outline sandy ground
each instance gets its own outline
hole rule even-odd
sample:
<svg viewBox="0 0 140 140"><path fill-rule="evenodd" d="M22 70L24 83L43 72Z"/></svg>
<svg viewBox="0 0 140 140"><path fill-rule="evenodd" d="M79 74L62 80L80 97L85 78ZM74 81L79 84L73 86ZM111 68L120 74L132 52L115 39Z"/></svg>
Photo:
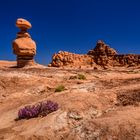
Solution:
<svg viewBox="0 0 140 140"><path fill-rule="evenodd" d="M140 140L140 67L136 68L112 68L104 70L82 69L75 69L49 68L44 66L18 69L13 67L16 63L14 62L4 62L0 62L0 140ZM28 120L25 119L16 121L18 110L26 105L30 105L45 100L51 100L57 102L59 105L59 109L55 112L49 114L48 116L44 117L33 118ZM55 88L59 85L65 85L65 90L61 92L55 92ZM75 79L71 78L79 74L83 74L86 78L85 80Z"/></svg>

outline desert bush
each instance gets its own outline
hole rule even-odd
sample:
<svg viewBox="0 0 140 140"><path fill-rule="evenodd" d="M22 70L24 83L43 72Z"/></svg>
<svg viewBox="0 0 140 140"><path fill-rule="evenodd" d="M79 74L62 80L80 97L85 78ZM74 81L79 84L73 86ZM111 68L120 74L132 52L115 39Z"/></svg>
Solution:
<svg viewBox="0 0 140 140"><path fill-rule="evenodd" d="M55 92L60 92L65 90L65 87L62 85L60 85L55 88Z"/></svg>
<svg viewBox="0 0 140 140"><path fill-rule="evenodd" d="M72 80L70 79L75 80L73 79L85 80L86 79L85 75L81 74L79 74L75 76L69 76L71 77L68 79Z"/></svg>
<svg viewBox="0 0 140 140"><path fill-rule="evenodd" d="M117 105L121 105L125 106L130 105L138 105L140 102L140 91L138 90L134 90L129 92L124 93L126 92L122 93L119 93L117 96L117 101L118 101Z"/></svg>
<svg viewBox="0 0 140 140"><path fill-rule="evenodd" d="M70 80L77 79L77 76L70 76L69 80L70 78Z"/></svg>
<svg viewBox="0 0 140 140"><path fill-rule="evenodd" d="M81 80L85 80L86 79L85 75L81 74L78 74L77 78Z"/></svg>
<svg viewBox="0 0 140 140"><path fill-rule="evenodd" d="M18 111L18 119L28 119L40 116L45 116L52 112L56 111L57 109L58 111L58 104L54 102L50 101L42 101L44 102L40 102L34 105L32 105L26 106Z"/></svg>

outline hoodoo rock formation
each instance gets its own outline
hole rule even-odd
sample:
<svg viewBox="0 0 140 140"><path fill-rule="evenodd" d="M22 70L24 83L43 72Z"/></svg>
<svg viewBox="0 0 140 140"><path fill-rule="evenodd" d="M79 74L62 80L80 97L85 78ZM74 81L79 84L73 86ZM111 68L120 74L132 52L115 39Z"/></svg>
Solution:
<svg viewBox="0 0 140 140"><path fill-rule="evenodd" d="M21 19L17 19L16 24L16 25L20 30L21 31L17 33L17 37L16 38L13 42L12 47L13 45L13 52L16 56L17 54L17 67L23 67L27 65L33 65L35 64L34 59L34 57L36 53L36 43L32 40L30 34L26 31L32 27L31 23L24 19L20 18Z"/></svg>
<svg viewBox="0 0 140 140"><path fill-rule="evenodd" d="M123 54L124 55L119 54L112 48L111 48L102 41L98 41L96 47L92 50L89 51L88 54L89 55L92 57L93 57L94 61L97 65L104 66L114 66L112 67L119 66L136 66L140 64L140 55L130 54L125 54L127 55Z"/></svg>
<svg viewBox="0 0 140 140"><path fill-rule="evenodd" d="M110 65L108 64L112 63L113 59L112 58L116 55L117 55L116 49L115 51L113 48L111 48L103 42L104 41L99 40L96 45L96 47L92 50L89 51L88 54L89 55L91 56L96 64L103 66Z"/></svg>
<svg viewBox="0 0 140 140"><path fill-rule="evenodd" d="M49 66L58 67L68 66L71 67L79 67L83 66L81 67L87 66L85 67L91 66L89 67L94 66L96 67L96 65L91 57L88 56L90 55L83 55L71 53L63 51L59 51L59 52L58 54L54 54L52 58L53 61L52 62Z"/></svg>
<svg viewBox="0 0 140 140"><path fill-rule="evenodd" d="M110 46L105 44L103 41L99 40L97 43L95 48L91 50L86 54L85 55L75 54L67 52L62 52L62 51L57 54L54 54L50 66L59 67L66 66L75 67L79 66L78 67L82 66L89 67L89 66L94 67L107 67L124 66L136 66L140 65L140 55L130 54L122 55L117 53L115 49L111 48Z"/></svg>

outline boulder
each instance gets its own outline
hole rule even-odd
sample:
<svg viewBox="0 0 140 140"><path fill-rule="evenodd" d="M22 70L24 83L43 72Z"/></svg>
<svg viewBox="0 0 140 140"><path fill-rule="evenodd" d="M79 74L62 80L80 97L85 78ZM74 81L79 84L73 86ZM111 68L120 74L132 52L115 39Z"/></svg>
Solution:
<svg viewBox="0 0 140 140"><path fill-rule="evenodd" d="M14 54L21 56L34 56L36 53L36 43L30 38L28 38L24 37L26 38L22 37L24 38L19 38L14 40L13 45L13 50Z"/></svg>

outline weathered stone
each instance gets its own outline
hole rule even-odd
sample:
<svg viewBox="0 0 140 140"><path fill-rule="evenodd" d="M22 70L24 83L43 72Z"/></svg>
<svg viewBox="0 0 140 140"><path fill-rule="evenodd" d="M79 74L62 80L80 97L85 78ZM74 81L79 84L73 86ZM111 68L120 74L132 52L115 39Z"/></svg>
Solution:
<svg viewBox="0 0 140 140"><path fill-rule="evenodd" d="M32 26L30 22L22 18L18 18L20 19L17 19L16 24L17 27L22 30L26 30L31 28Z"/></svg>
<svg viewBox="0 0 140 140"><path fill-rule="evenodd" d="M88 54L89 55L93 57L95 63L99 65L104 67L107 66L135 66L140 64L140 55L129 54L125 55L120 55L112 48L111 48L102 41L98 41L96 47L92 50L89 51Z"/></svg>
<svg viewBox="0 0 140 140"><path fill-rule="evenodd" d="M31 38L30 34L24 31L19 32L17 34L17 38Z"/></svg>
<svg viewBox="0 0 140 140"><path fill-rule="evenodd" d="M34 56L36 53L36 45L34 41L30 38L19 38L15 40L14 40L13 44L13 48L14 54L21 56Z"/></svg>
<svg viewBox="0 0 140 140"><path fill-rule="evenodd" d="M30 35L27 31L27 29L31 28L31 24L26 20L22 19L18 19L16 23L16 25L21 31L17 33L17 37L13 42L12 47L13 45L13 52L16 56L17 54L17 66L19 67L23 67L27 65L33 65L35 64L34 59L34 57L36 53L36 43L32 40Z"/></svg>
<svg viewBox="0 0 140 140"><path fill-rule="evenodd" d="M48 66L60 67L63 66L69 67L67 66L74 67L79 67L81 68L82 66L87 67L92 67L96 69L98 69L98 67L109 68L107 67L122 66L136 66L140 64L140 55L129 54L125 55L119 55L116 51L116 50L110 47L103 42L104 41L99 40L96 45L96 47L88 52L87 55L82 55L66 52L62 52L61 50L58 54L54 54L53 58L52 59L51 65Z"/></svg>
<svg viewBox="0 0 140 140"><path fill-rule="evenodd" d="M95 65L96 67L96 65L91 57L87 55L81 55L67 52L59 51L59 52L58 54L54 54L52 58L53 59L50 66L59 67L63 66L64 68L64 66L69 67L77 67L77 68L81 66L83 66L87 67L91 65L93 66Z"/></svg>

